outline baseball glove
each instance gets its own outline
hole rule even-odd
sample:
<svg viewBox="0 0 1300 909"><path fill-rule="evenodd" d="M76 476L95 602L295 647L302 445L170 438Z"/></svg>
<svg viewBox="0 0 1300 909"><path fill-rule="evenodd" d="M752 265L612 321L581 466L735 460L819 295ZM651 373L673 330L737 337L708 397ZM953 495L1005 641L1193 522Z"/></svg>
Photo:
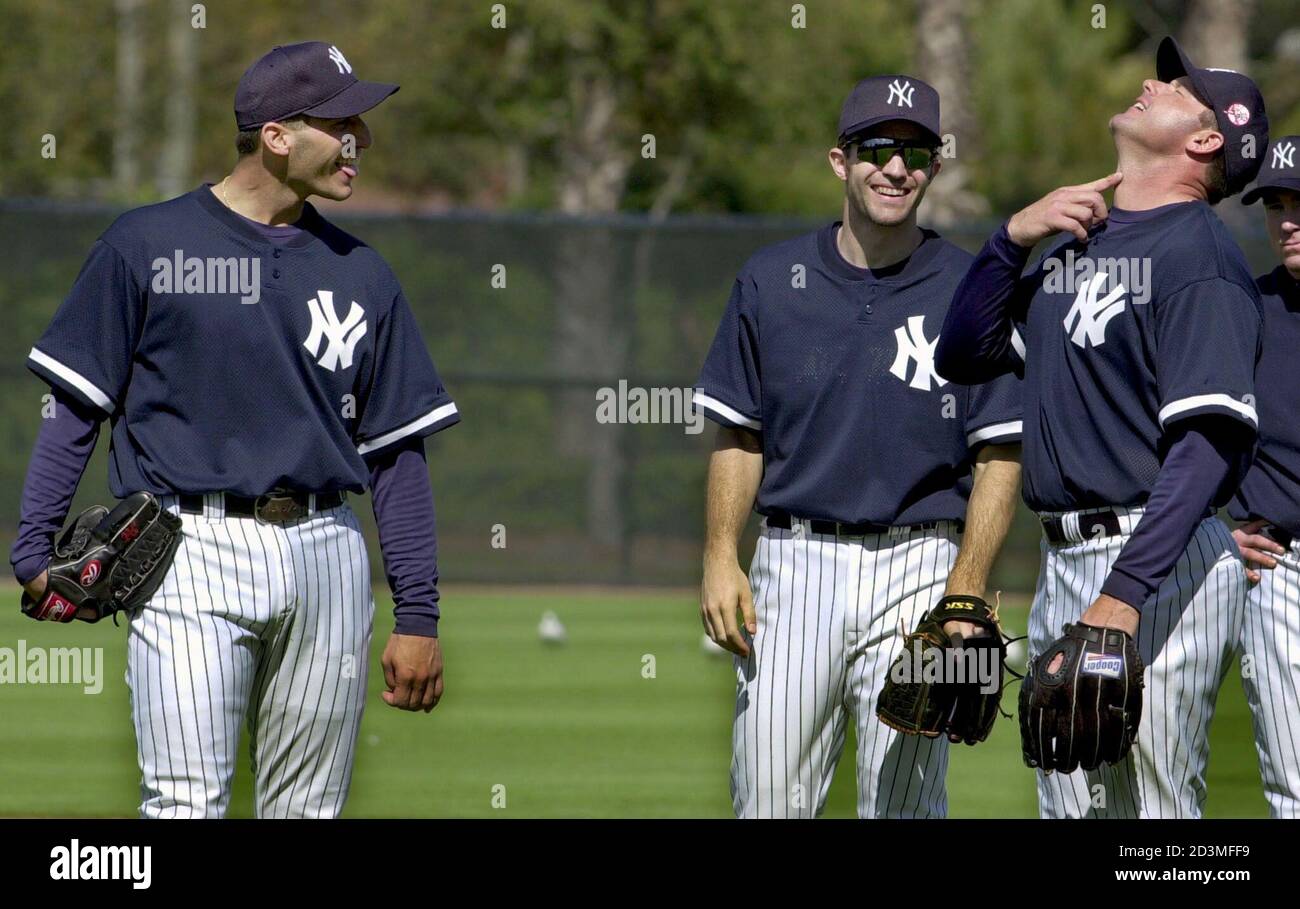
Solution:
<svg viewBox="0 0 1300 909"><path fill-rule="evenodd" d="M987 739L1000 712L1008 640L1001 629L996 610L978 597L946 596L922 617L916 629L904 637L904 648L891 667L877 701L877 716L887 725L903 733L935 737L946 733L972 745ZM943 628L945 621L962 620L979 626L988 633L963 639L951 637Z"/></svg>
<svg viewBox="0 0 1300 909"><path fill-rule="evenodd" d="M104 506L94 506L82 512L56 539L54 556L48 568L48 582L44 595L37 601L24 592L21 611L35 620L65 622L79 618L92 623L123 610L131 610L146 603L161 584L181 539L181 520L163 509L152 493L138 492L121 501L111 512Z"/></svg>
<svg viewBox="0 0 1300 909"><path fill-rule="evenodd" d="M1028 767L1051 771L1095 770L1101 763L1116 764L1127 755L1136 736L1142 712L1143 666L1132 637L1123 631L1078 623L1064 626L1063 636L1031 661L1020 692L1019 708L1023 756ZM1052 673L1048 669L1059 654L1063 659Z"/></svg>

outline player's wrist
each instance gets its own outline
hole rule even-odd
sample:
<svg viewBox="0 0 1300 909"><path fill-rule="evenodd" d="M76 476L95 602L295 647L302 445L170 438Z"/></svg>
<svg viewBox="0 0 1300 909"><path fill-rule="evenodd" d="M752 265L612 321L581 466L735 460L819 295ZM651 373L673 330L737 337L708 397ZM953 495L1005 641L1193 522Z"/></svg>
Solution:
<svg viewBox="0 0 1300 909"><path fill-rule="evenodd" d="M986 581L951 574L945 586L943 597L958 596L969 596L984 599L987 587Z"/></svg>
<svg viewBox="0 0 1300 909"><path fill-rule="evenodd" d="M738 547L737 542L730 540L717 540L706 543L703 555L703 560L706 566L735 563L739 563Z"/></svg>
<svg viewBox="0 0 1300 909"><path fill-rule="evenodd" d="M1030 249L1036 244L1037 240L1029 235L1025 229L1025 211L1023 210L1010 217L1004 226L1008 239L1015 245L1025 249Z"/></svg>

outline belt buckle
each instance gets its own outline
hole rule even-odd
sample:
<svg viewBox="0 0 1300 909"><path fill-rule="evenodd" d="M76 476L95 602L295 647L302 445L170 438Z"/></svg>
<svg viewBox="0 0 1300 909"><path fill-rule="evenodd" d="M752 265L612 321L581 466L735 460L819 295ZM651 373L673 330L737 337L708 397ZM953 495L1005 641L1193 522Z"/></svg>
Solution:
<svg viewBox="0 0 1300 909"><path fill-rule="evenodd" d="M302 520L307 514L307 506L295 501L291 494L273 494L269 493L258 496L254 505L254 518L260 524L290 524Z"/></svg>

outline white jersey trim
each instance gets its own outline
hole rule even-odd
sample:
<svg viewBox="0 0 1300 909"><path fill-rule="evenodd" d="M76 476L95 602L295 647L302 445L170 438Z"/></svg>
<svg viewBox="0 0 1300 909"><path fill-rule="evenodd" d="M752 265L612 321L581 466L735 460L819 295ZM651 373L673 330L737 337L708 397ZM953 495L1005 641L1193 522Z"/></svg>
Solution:
<svg viewBox="0 0 1300 909"><path fill-rule="evenodd" d="M1255 408L1226 394L1215 393L1191 396L1173 401L1165 405L1158 413L1158 419L1162 429L1170 418L1191 410L1207 407L1218 407L1225 408L1234 412L1254 426L1259 425Z"/></svg>
<svg viewBox="0 0 1300 909"><path fill-rule="evenodd" d="M1026 360L1026 348L1025 343L1017 328L1013 326L1010 340L1013 349L1023 362Z"/></svg>
<svg viewBox="0 0 1300 909"><path fill-rule="evenodd" d="M973 446L975 443L993 438L1008 436L1014 436L1019 437L1023 431L1023 421L1017 420L994 424L974 430L967 435L967 447Z"/></svg>
<svg viewBox="0 0 1300 909"><path fill-rule="evenodd" d="M357 446L358 453L363 455L387 446L400 439L413 434L458 413L457 408L453 401L436 408L427 414L401 427Z"/></svg>
<svg viewBox="0 0 1300 909"><path fill-rule="evenodd" d="M114 406L112 399L93 383L80 374L37 349L33 347L29 355L29 359L53 373L80 391L96 405L107 413L112 413Z"/></svg>
<svg viewBox="0 0 1300 909"><path fill-rule="evenodd" d="M733 424L739 425L757 431L761 431L761 422L749 418L722 402L697 390L693 394L692 400L694 404L707 410Z"/></svg>

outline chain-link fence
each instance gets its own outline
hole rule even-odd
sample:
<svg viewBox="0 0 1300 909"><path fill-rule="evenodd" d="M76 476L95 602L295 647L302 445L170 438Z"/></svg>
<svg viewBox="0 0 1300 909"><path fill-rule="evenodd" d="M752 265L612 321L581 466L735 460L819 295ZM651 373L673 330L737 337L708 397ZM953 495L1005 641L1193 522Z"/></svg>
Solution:
<svg viewBox="0 0 1300 909"><path fill-rule="evenodd" d="M545 216L339 217L338 222L380 251L399 275L438 367L463 413L463 423L429 441L428 450L438 518L441 571L447 579L508 582L697 583L699 571L705 468L714 428L693 432L678 406L697 375L738 269L756 248L816 227L808 222L713 218L576 220ZM8 552L18 515L21 487L46 388L22 367L26 354L75 278L88 247L116 214L108 209L0 202L0 226L7 250L0 290L7 330L0 334L0 421L6 428L0 459L0 540ZM1020 589L1032 586L1037 560L1037 532L1023 510L999 569L999 584ZM634 424L598 420L599 389L626 402L630 389L655 389L665 422ZM73 506L105 499L107 432ZM1255 269L1270 268L1270 252L1262 234L1249 225L1241 233ZM991 224L946 233L966 249L977 249ZM246 363L248 383L259 382L258 363Z"/></svg>

